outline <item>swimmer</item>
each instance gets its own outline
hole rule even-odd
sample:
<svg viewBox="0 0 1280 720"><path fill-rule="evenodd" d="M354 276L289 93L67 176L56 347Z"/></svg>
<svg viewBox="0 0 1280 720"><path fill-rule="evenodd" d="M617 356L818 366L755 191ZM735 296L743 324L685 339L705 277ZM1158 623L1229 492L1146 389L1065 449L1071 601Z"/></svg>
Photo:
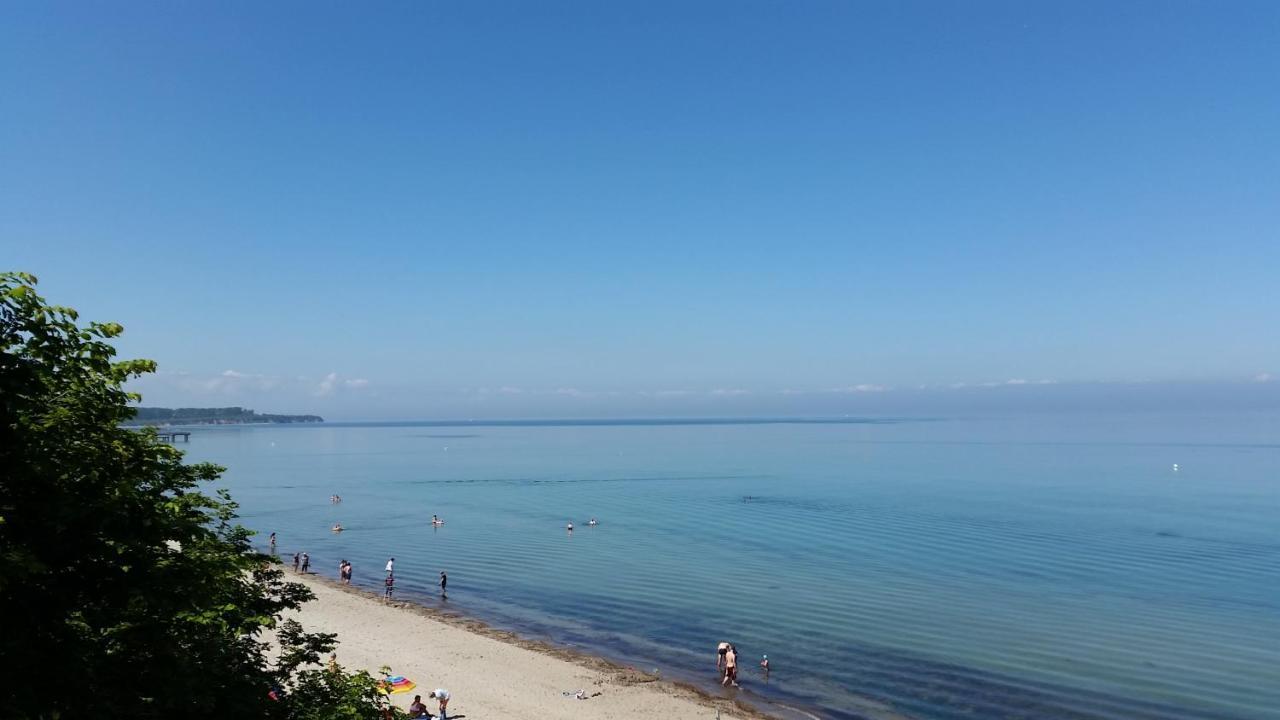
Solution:
<svg viewBox="0 0 1280 720"><path fill-rule="evenodd" d="M766 674L769 672L770 666L769 660L767 655L764 655L759 665Z"/></svg>
<svg viewBox="0 0 1280 720"><path fill-rule="evenodd" d="M437 516L433 514L432 519L432 524L437 526L444 524L444 521Z"/></svg>
<svg viewBox="0 0 1280 720"><path fill-rule="evenodd" d="M598 525L598 522L594 517L589 520L588 525L590 526L594 526Z"/></svg>
<svg viewBox="0 0 1280 720"><path fill-rule="evenodd" d="M332 532L342 532L344 528L339 524L335 523L331 529Z"/></svg>
<svg viewBox="0 0 1280 720"><path fill-rule="evenodd" d="M572 532L574 529L573 522L569 521L566 527L567 531Z"/></svg>

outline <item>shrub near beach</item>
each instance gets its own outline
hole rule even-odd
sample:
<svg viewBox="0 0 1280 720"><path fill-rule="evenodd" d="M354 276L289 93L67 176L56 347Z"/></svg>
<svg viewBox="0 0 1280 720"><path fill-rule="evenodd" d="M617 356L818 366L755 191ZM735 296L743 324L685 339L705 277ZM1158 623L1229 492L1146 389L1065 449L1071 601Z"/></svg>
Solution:
<svg viewBox="0 0 1280 720"><path fill-rule="evenodd" d="M134 416L129 404L140 399L123 388L125 381L156 369L150 360L116 361L111 341L124 330L114 323L79 324L75 310L47 304L36 292L36 277L21 273L0 273L0 562L0 615L6 624L0 636L0 705L6 718L51 718L78 716L148 718L384 718L391 712L371 675L315 668L335 644L333 635L309 633L280 617L313 597L304 586L286 581L272 558L252 550L249 531L236 523L236 506L224 491L210 496L201 490L223 470L212 464L183 464L181 452L156 440L153 433L121 427ZM281 650L273 659L267 645L273 639Z"/></svg>

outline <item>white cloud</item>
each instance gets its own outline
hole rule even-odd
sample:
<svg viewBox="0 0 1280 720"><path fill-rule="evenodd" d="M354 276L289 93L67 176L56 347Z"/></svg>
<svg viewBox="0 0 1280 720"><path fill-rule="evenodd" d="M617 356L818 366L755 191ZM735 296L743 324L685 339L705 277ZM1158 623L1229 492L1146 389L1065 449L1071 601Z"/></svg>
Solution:
<svg viewBox="0 0 1280 720"><path fill-rule="evenodd" d="M1264 383L1270 382L1274 380L1274 376L1270 373L1264 372L1260 373L1253 378L1255 382Z"/></svg>
<svg viewBox="0 0 1280 720"><path fill-rule="evenodd" d="M315 390L314 394L318 397L325 397L331 395L338 381L338 376L336 372L331 372L320 381Z"/></svg>
<svg viewBox="0 0 1280 720"><path fill-rule="evenodd" d="M358 389L367 387L369 384L369 380L362 378L352 378L344 381L344 385L349 388Z"/></svg>
<svg viewBox="0 0 1280 720"><path fill-rule="evenodd" d="M978 386L984 387L1022 386L1027 385L1041 385L1056 384L1055 380L1040 380L1032 381L1020 378L1016 378L1003 381L994 381L979 383ZM958 383L951 386L954 388L964 387L965 383Z"/></svg>
<svg viewBox="0 0 1280 720"><path fill-rule="evenodd" d="M717 396L740 396L750 394L748 390L737 388L718 388L710 391L710 395Z"/></svg>
<svg viewBox="0 0 1280 720"><path fill-rule="evenodd" d="M828 392L844 394L878 392L884 392L890 389L888 387L876 384L863 383L856 385L832 388L828 390Z"/></svg>

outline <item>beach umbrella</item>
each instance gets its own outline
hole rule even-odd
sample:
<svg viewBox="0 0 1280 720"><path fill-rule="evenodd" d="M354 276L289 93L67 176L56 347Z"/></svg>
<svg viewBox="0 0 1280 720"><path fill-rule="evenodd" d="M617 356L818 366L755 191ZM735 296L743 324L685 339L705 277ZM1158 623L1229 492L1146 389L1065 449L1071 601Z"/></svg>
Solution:
<svg viewBox="0 0 1280 720"><path fill-rule="evenodd" d="M412 690L416 687L416 683L402 676L394 675L396 676L389 676L384 680L379 682L379 688L384 692L388 694L406 693Z"/></svg>

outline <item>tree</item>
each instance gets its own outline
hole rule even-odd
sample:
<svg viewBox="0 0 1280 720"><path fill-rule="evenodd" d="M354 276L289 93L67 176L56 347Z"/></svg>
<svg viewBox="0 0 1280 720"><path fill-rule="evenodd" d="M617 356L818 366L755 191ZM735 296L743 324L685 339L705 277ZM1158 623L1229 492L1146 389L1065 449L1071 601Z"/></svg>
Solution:
<svg viewBox="0 0 1280 720"><path fill-rule="evenodd" d="M235 523L236 505L223 490L211 497L200 489L223 471L213 464L183 464L181 452L156 440L154 432L122 428L139 396L124 390L125 381L156 369L151 360L116 361L111 340L124 330L114 322L79 325L75 310L47 304L35 291L36 277L23 273L0 273L0 568L0 715L31 718L82 715L141 718L315 717L331 708L334 717L382 718L383 704L370 676L306 670L335 645L333 635L308 634L292 624L278 635L282 650L276 663L269 660L268 643L284 612L313 598L306 586L286 581L273 559L252 549L251 532Z"/></svg>

